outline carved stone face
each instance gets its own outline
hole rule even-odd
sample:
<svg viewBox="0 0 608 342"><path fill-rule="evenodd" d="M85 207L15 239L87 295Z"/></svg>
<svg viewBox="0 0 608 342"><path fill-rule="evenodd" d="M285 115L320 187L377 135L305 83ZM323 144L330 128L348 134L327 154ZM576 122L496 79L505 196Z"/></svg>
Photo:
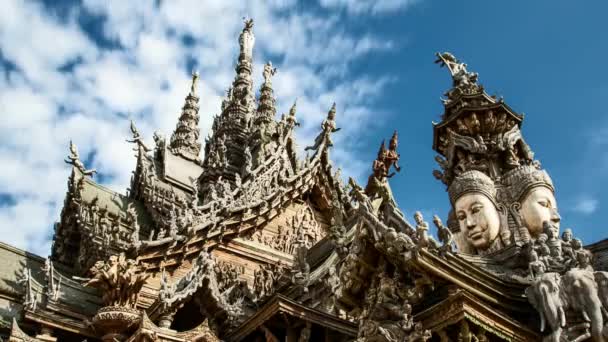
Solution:
<svg viewBox="0 0 608 342"><path fill-rule="evenodd" d="M461 231L467 241L478 250L486 250L499 235L500 221L498 213L494 204L486 195L479 193L468 193L459 198L455 203L454 207Z"/></svg>
<svg viewBox="0 0 608 342"><path fill-rule="evenodd" d="M555 228L559 229L560 220L561 218L558 212L555 198L551 190L545 187L536 187L531 190L524 199L521 204L521 214L523 223L528 229L533 238L537 238L543 231L543 222L550 222Z"/></svg>

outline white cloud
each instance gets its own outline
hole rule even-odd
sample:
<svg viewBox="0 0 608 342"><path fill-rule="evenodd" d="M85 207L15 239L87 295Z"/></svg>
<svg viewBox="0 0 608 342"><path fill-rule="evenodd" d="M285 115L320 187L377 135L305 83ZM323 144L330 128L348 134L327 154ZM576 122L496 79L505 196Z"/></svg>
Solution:
<svg viewBox="0 0 608 342"><path fill-rule="evenodd" d="M403 10L417 2L417 0L321 0L320 2L322 6L329 8L336 9L338 8L343 9L352 14L361 14L369 12L376 14L383 14Z"/></svg>
<svg viewBox="0 0 608 342"><path fill-rule="evenodd" d="M309 12L294 0L254 1L209 1L187 0L161 2L159 8L153 0L136 2L85 0L82 8L72 10L68 18L57 18L40 4L15 0L8 0L0 13L0 46L3 58L15 66L17 70L7 70L0 80L0 164L0 194L8 194L13 201L0 205L0 234L2 240L42 255L48 255L53 222L57 220L65 194L69 167L63 162L70 138L78 145L81 156L95 155L90 165L105 175L106 183L122 193L126 189L135 160L125 139L128 135L128 116L136 120L140 131L150 143L153 130L170 134L174 128L189 85L189 64L192 60L201 73L200 92L201 136L206 136L210 129L213 115L218 113L222 96L234 77L234 67L238 52L238 34L242 27L241 16L254 17L256 38L254 74L257 81L261 78L261 65L272 55L279 70L274 82L279 113L286 112L298 97L298 118L303 123L297 133L300 145L308 145L319 131L319 126L334 100L338 107L338 125L343 128L334 138L335 146L331 156L345 174L361 177L367 170L369 161L361 161L352 151L359 142L354 139L370 122L374 101L393 79L380 75L370 76L350 74L351 65L371 53L393 49L393 43L370 32L356 35L343 29L341 14ZM383 12L406 8L411 1L384 0L377 3L323 1L321 5L331 8L346 8L348 13ZM78 23L78 15L103 17L103 44L95 40ZM74 65L69 71L61 68L70 63Z"/></svg>
<svg viewBox="0 0 608 342"><path fill-rule="evenodd" d="M588 197L584 197L584 198L579 199L575 205L573 206L572 210L581 214L588 215L592 214L597 210L599 205L599 201L597 199Z"/></svg>

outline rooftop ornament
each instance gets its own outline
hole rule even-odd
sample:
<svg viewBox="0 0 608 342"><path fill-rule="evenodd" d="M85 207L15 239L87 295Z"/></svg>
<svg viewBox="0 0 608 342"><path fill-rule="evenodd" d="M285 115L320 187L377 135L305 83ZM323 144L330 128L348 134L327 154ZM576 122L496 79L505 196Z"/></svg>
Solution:
<svg viewBox="0 0 608 342"><path fill-rule="evenodd" d="M86 168L80 159L77 147L70 139L70 143L69 147L70 153L67 158L70 160L65 160L66 163L72 165L76 168L86 176L93 176L93 175L98 172L94 169L86 169Z"/></svg>

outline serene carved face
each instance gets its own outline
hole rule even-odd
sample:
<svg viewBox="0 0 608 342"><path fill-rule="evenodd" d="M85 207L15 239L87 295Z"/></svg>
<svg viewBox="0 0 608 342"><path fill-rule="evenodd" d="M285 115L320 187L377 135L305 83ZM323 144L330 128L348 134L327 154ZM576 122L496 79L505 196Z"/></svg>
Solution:
<svg viewBox="0 0 608 342"><path fill-rule="evenodd" d="M490 247L491 243L496 239L499 233L500 221L499 216L494 204L486 195L479 193L470 193L464 195L457 200L455 204L455 210L461 231L464 235L467 241L471 244L478 250L484 250Z"/></svg>
<svg viewBox="0 0 608 342"><path fill-rule="evenodd" d="M530 191L521 204L521 214L524 224L528 229L533 238L537 238L543 231L543 222L547 221L551 223L555 228L559 229L560 219L561 219L558 212L555 198L551 190L545 187L536 187Z"/></svg>

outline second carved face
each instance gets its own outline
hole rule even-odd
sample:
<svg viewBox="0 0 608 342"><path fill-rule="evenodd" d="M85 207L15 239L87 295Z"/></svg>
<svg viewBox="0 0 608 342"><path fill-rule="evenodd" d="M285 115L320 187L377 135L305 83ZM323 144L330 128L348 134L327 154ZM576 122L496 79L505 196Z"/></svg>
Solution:
<svg viewBox="0 0 608 342"><path fill-rule="evenodd" d="M500 230L500 219L494 203L485 195L481 193L473 192L464 195L459 198L454 205L455 209L456 217L459 223L460 229L467 241L477 250L485 250L489 248L497 237Z"/></svg>
<svg viewBox="0 0 608 342"><path fill-rule="evenodd" d="M557 209L556 201L552 191L545 186L532 188L521 203L521 214L524 225L527 227L532 237L537 238L543 231L543 222L551 222L552 226L559 230L560 219L561 219Z"/></svg>

